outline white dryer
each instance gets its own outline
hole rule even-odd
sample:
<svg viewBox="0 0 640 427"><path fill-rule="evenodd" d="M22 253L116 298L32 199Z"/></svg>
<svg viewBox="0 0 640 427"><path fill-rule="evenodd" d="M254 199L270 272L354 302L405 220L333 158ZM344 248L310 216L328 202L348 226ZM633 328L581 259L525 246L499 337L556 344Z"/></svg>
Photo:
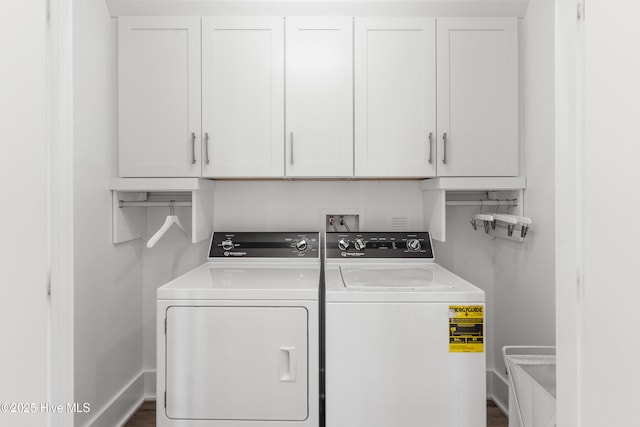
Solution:
<svg viewBox="0 0 640 427"><path fill-rule="evenodd" d="M213 427L317 427L319 423L319 296L320 264L319 233L217 233L212 236L208 262L159 288L157 292L157 426L162 427L170 426Z"/></svg>
<svg viewBox="0 0 640 427"><path fill-rule="evenodd" d="M326 427L486 427L486 366L484 348L484 319L485 295L482 290L435 264L429 233L326 233L325 265L326 307L325 321Z"/></svg>

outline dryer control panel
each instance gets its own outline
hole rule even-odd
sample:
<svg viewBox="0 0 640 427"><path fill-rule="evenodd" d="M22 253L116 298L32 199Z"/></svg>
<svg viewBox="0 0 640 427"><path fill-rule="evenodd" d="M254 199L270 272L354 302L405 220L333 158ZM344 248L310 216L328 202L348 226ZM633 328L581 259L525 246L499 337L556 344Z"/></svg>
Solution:
<svg viewBox="0 0 640 427"><path fill-rule="evenodd" d="M242 257L265 258L319 258L319 232L215 232L212 238L209 253L209 258L235 258Z"/></svg>
<svg viewBox="0 0 640 427"><path fill-rule="evenodd" d="M429 232L400 233L396 232L327 232L325 240L326 248L326 258L411 258L430 259L434 258L431 240Z"/></svg>

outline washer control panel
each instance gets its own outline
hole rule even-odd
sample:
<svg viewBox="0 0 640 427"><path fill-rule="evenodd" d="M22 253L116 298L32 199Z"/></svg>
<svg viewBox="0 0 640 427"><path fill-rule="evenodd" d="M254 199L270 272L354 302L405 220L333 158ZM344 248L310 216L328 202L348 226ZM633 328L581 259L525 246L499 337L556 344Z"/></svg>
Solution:
<svg viewBox="0 0 640 427"><path fill-rule="evenodd" d="M401 233L395 232L359 232L355 233L345 232L327 232L325 240L326 246L326 258L420 258L425 259L434 258L430 236L428 232Z"/></svg>
<svg viewBox="0 0 640 427"><path fill-rule="evenodd" d="M232 258L243 257L266 258L319 258L319 244L320 240L318 232L215 232L212 238L209 253L209 258Z"/></svg>

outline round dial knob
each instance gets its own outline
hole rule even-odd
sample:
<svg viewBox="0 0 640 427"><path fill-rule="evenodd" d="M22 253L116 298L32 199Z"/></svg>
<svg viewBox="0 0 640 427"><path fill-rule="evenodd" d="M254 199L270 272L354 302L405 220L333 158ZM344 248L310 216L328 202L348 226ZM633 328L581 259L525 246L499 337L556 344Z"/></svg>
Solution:
<svg viewBox="0 0 640 427"><path fill-rule="evenodd" d="M297 241L295 245L296 249L301 252L306 250L308 247L307 241L303 239L302 239L298 241Z"/></svg>
<svg viewBox="0 0 640 427"><path fill-rule="evenodd" d="M361 251L365 249L366 247L366 243L363 239L359 238L354 241L354 248L359 251Z"/></svg>
<svg viewBox="0 0 640 427"><path fill-rule="evenodd" d="M222 247L225 251L232 250L234 247L232 240L228 239L223 241L222 240L221 246L222 244Z"/></svg>
<svg viewBox="0 0 640 427"><path fill-rule="evenodd" d="M343 239L341 239L338 243L338 247L339 249L344 251L348 249L350 243L349 240Z"/></svg>
<svg viewBox="0 0 640 427"><path fill-rule="evenodd" d="M411 251L418 251L421 249L421 245L418 239L409 239L407 242L407 248Z"/></svg>

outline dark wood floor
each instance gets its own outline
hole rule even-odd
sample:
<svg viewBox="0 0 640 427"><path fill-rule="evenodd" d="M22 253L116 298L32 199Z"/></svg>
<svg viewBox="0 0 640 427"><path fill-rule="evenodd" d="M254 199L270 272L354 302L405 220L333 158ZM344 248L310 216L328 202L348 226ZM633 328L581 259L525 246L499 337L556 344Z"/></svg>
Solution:
<svg viewBox="0 0 640 427"><path fill-rule="evenodd" d="M491 401L487 401L487 427L508 427L508 419L496 405Z"/></svg>
<svg viewBox="0 0 640 427"><path fill-rule="evenodd" d="M125 427L155 427L156 403L155 401L148 401L143 403L143 404L129 421L125 425ZM508 427L508 418L490 401L488 401L487 414L487 427Z"/></svg>
<svg viewBox="0 0 640 427"><path fill-rule="evenodd" d="M156 425L155 416L156 418L156 401L145 401L142 405L133 416L125 425L124 427L155 427Z"/></svg>

